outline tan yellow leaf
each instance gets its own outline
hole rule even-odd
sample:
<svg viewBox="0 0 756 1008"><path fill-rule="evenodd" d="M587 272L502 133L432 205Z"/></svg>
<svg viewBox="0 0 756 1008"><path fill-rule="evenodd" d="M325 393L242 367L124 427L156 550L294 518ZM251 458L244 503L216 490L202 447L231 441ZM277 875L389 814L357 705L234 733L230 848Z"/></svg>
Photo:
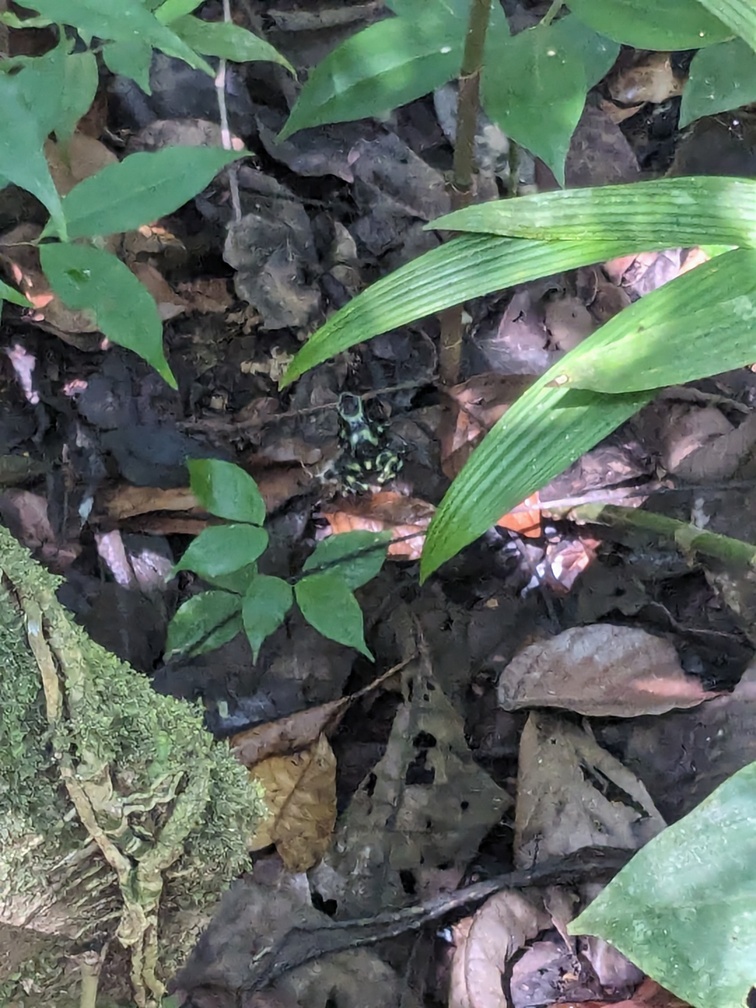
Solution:
<svg viewBox="0 0 756 1008"><path fill-rule="evenodd" d="M293 872L306 871L322 858L329 845L336 818L335 757L324 734L313 745L293 755L271 757L256 765L251 772L251 777L262 785L270 815L253 836L250 846L254 851L274 843L286 867Z"/></svg>

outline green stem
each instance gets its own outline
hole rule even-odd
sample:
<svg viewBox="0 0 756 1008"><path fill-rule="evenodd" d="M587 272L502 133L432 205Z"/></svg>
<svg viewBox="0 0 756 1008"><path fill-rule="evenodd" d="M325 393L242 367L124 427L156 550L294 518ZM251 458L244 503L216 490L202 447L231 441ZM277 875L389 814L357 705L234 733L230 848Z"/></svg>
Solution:
<svg viewBox="0 0 756 1008"><path fill-rule="evenodd" d="M475 170L474 149L479 103L480 79L492 0L472 0L459 80L459 87L451 196L452 210L460 209L470 204L472 196L472 186ZM461 361L462 337L462 316L463 306L459 305L449 309L441 314L440 375L442 384L453 385L458 381Z"/></svg>
<svg viewBox="0 0 756 1008"><path fill-rule="evenodd" d="M546 27L551 24L554 19L559 12L563 5L564 0L552 0L552 4L544 17L540 20L540 26Z"/></svg>

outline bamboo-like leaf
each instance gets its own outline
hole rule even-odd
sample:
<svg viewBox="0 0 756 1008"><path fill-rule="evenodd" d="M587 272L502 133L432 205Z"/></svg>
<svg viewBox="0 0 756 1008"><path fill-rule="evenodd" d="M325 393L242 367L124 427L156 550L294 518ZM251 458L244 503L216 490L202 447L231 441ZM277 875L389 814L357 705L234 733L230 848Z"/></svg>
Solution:
<svg viewBox="0 0 756 1008"><path fill-rule="evenodd" d="M646 242L666 234L669 245L696 245L712 241L720 244L756 246L756 180L728 177L688 177L593 188L565 190L479 204L447 215L433 222L431 228L552 240L598 239L609 235L618 240L635 240L637 250L648 247Z"/></svg>
<svg viewBox="0 0 756 1008"><path fill-rule="evenodd" d="M701 6L730 28L756 52L756 8L752 0L698 0Z"/></svg>
<svg viewBox="0 0 756 1008"><path fill-rule="evenodd" d="M612 237L591 241L539 242L485 235L467 235L455 239L429 252L372 285L337 312L308 341L294 358L282 380L283 388L314 366L361 342L459 303L509 286L640 250L638 240L616 240ZM645 249L664 249L677 243L669 233L663 233L658 241L649 239L641 247Z"/></svg>
<svg viewBox="0 0 756 1008"><path fill-rule="evenodd" d="M611 393L647 390L690 381L745 365L756 359L756 249L739 249L718 257L656 290L624 310L562 360L561 375L571 386Z"/></svg>
<svg viewBox="0 0 756 1008"><path fill-rule="evenodd" d="M594 392L560 388L551 385L564 367L560 361L513 404L473 453L445 496L429 528L421 563L422 580L484 532L500 517L561 472L650 400L651 393L637 393L612 396Z"/></svg>

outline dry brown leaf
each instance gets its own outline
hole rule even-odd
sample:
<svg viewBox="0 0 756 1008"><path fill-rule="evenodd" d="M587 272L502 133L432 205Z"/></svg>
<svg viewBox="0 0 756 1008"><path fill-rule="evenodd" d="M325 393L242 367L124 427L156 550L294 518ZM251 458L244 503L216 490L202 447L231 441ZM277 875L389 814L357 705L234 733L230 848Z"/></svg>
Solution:
<svg viewBox="0 0 756 1008"><path fill-rule="evenodd" d="M377 678L366 687L351 695L297 712L287 717L256 726L235 735L228 741L240 762L249 767L269 757L293 752L315 743L320 735L336 728L347 708L357 699L366 695L398 672L401 666L395 666Z"/></svg>
<svg viewBox="0 0 756 1008"><path fill-rule="evenodd" d="M531 645L517 655L501 674L498 685L498 701L506 711L528 707L558 707L591 716L633 717L648 714L659 714L677 708L692 707L717 695L703 690L700 680L685 674L672 644L641 629L605 624L571 628L551 639Z"/></svg>
<svg viewBox="0 0 756 1008"><path fill-rule="evenodd" d="M388 556L399 556L409 559L419 559L422 552L425 532L436 509L428 502L392 491L385 490L360 497L340 498L338 502L339 510L322 512L329 522L334 534L348 531L361 530L376 532L391 530L394 539L388 546Z"/></svg>
<svg viewBox="0 0 756 1008"><path fill-rule="evenodd" d="M116 155L97 139L75 132L67 142L61 144L49 138L45 143L44 151L55 186L60 195L64 196L81 181L95 174L101 169L118 162Z"/></svg>
<svg viewBox="0 0 756 1008"><path fill-rule="evenodd" d="M518 508L500 518L495 524L499 527L504 528L529 538L538 538L542 535L541 520L540 499L538 491L536 493L526 498Z"/></svg>
<svg viewBox="0 0 756 1008"><path fill-rule="evenodd" d="M336 819L335 758L325 735L321 735L317 741L307 749L294 755L272 757L256 765L250 776L262 785L269 814L252 839L249 848L254 851L274 843L287 869L295 873L306 871L322 859L329 845Z"/></svg>
<svg viewBox="0 0 756 1008"><path fill-rule="evenodd" d="M625 105L638 105L646 103L660 104L682 93L684 81L677 77L673 69L670 54L662 52L651 52L638 57L630 66L625 66L612 76L608 82L609 93L614 100Z"/></svg>
<svg viewBox="0 0 756 1008"><path fill-rule="evenodd" d="M201 511L197 499L189 488L167 488L139 487L125 484L116 487L102 496L98 503L100 508L109 518L118 521L153 512L176 511L174 512Z"/></svg>
<svg viewBox="0 0 756 1008"><path fill-rule="evenodd" d="M171 287L157 268L148 262L134 262L129 267L155 300L161 320L166 321L184 312L186 306L181 297L174 292Z"/></svg>
<svg viewBox="0 0 756 1008"><path fill-rule="evenodd" d="M539 712L530 715L521 737L518 766L518 780L515 822L515 863L523 868L548 857L564 857L583 847L606 846L636 850L663 829L665 824L643 784L581 728L554 714Z"/></svg>
<svg viewBox="0 0 756 1008"><path fill-rule="evenodd" d="M504 974L512 957L551 923L548 914L517 892L505 890L491 897L476 913L466 936L457 947L453 957L448 1007L453 1008L508 1008L509 1003L502 986Z"/></svg>
<svg viewBox="0 0 756 1008"><path fill-rule="evenodd" d="M448 389L449 407L440 426L439 435L443 472L451 479L456 477L479 441L503 415L509 407L533 382L536 378L529 376L486 373L475 376L468 381Z"/></svg>
<svg viewBox="0 0 756 1008"><path fill-rule="evenodd" d="M595 1001L565 1002L559 1008L688 1008L688 1004L647 977L630 998L620 1001Z"/></svg>
<svg viewBox="0 0 756 1008"><path fill-rule="evenodd" d="M194 281L177 284L177 290L185 300L191 310L206 314L227 312L234 299L229 290L229 282L223 278L200 278Z"/></svg>

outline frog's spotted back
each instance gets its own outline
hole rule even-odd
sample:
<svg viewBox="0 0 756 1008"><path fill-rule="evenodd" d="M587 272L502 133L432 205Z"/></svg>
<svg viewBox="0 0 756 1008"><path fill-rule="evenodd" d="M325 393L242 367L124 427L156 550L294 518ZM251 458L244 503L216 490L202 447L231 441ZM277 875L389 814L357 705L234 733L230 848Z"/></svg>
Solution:
<svg viewBox="0 0 756 1008"><path fill-rule="evenodd" d="M337 408L340 422L340 433L343 450L334 468L346 492L358 494L366 492L370 486L382 486L396 477L401 470L403 463L399 441L386 434L386 424L366 416L362 399L353 393L345 392L340 395Z"/></svg>

